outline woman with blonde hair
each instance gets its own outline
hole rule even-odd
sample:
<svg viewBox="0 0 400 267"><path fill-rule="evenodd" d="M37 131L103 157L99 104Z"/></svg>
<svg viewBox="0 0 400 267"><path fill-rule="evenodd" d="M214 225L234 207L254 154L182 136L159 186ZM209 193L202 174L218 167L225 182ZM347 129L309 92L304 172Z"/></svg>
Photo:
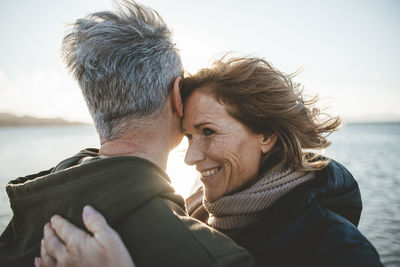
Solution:
<svg viewBox="0 0 400 267"><path fill-rule="evenodd" d="M212 68L201 70L197 73L184 79L182 90L182 99L184 103L184 116L181 129L190 142L185 161L188 165L195 165L201 176L202 187L193 195L186 200L189 214L227 235L251 253L255 258L258 266L381 266L377 252L368 240L357 229L362 207L358 185L349 171L339 163L323 156L319 152L331 145L326 137L340 126L340 119L322 113L315 106L317 98L305 99L300 86L292 81L292 76L280 72L263 59L246 57L242 58L224 58L215 63ZM79 251L79 256L67 254L68 257L75 257L79 263L79 257L90 255L91 247L83 247L77 242L70 242L66 246L54 234L45 239L45 244L56 244L58 248L64 248L64 258L71 247ZM106 248L94 253L99 259L112 256ZM60 233L60 225L73 227L60 217L53 231ZM59 253L49 245L44 247L50 255L58 260ZM72 229L67 235L73 235ZM64 232L59 238L65 238Z"/></svg>

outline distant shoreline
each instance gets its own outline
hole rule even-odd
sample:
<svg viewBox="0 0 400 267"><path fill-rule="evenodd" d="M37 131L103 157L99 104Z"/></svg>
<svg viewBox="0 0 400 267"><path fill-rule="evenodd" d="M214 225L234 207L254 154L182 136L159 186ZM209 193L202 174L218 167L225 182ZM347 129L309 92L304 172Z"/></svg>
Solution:
<svg viewBox="0 0 400 267"><path fill-rule="evenodd" d="M7 113L0 113L0 127L22 127L53 126L66 126L93 125L88 123L69 121L61 118L40 118L29 116L17 116L13 114ZM355 120L343 121L343 125L351 125L364 124L362 125L369 124L399 124L400 120L395 119L391 120L390 120L365 121L361 120L359 121Z"/></svg>
<svg viewBox="0 0 400 267"><path fill-rule="evenodd" d="M84 125L88 125L90 124L79 122L71 122L61 118L39 118L28 116L17 116L12 114L6 113L0 113L0 127L15 127L38 126L63 126Z"/></svg>

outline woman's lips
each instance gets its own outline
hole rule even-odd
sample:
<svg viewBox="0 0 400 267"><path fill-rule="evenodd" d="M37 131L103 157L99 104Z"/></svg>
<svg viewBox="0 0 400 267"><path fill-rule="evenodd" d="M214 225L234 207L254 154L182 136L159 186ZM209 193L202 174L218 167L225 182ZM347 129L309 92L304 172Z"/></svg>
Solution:
<svg viewBox="0 0 400 267"><path fill-rule="evenodd" d="M201 173L201 177L200 179L203 183L209 181L215 177L217 175L221 168L220 166L212 168L199 172Z"/></svg>

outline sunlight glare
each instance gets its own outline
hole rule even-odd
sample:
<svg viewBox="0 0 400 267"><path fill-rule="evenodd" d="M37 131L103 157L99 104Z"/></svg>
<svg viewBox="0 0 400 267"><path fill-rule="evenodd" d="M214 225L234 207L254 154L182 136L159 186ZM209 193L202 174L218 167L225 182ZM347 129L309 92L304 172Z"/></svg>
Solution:
<svg viewBox="0 0 400 267"><path fill-rule="evenodd" d="M193 191L193 186L199 184L196 182L198 175L199 175L194 166L189 166L184 163L184 159L186 151L188 146L187 140L188 139L184 138L179 146L172 151L169 156L167 167L167 173L171 180L171 182L177 193L182 195L186 199Z"/></svg>

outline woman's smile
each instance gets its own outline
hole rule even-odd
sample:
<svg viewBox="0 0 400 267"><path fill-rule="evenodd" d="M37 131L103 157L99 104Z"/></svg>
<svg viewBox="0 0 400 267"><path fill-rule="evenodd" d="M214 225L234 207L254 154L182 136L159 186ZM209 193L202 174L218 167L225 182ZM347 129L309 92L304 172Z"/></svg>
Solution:
<svg viewBox="0 0 400 267"><path fill-rule="evenodd" d="M214 168L213 168L205 170L206 171L201 171L200 173L202 177L202 180L206 181L211 179L216 176L219 171L220 171L221 167L219 166Z"/></svg>

